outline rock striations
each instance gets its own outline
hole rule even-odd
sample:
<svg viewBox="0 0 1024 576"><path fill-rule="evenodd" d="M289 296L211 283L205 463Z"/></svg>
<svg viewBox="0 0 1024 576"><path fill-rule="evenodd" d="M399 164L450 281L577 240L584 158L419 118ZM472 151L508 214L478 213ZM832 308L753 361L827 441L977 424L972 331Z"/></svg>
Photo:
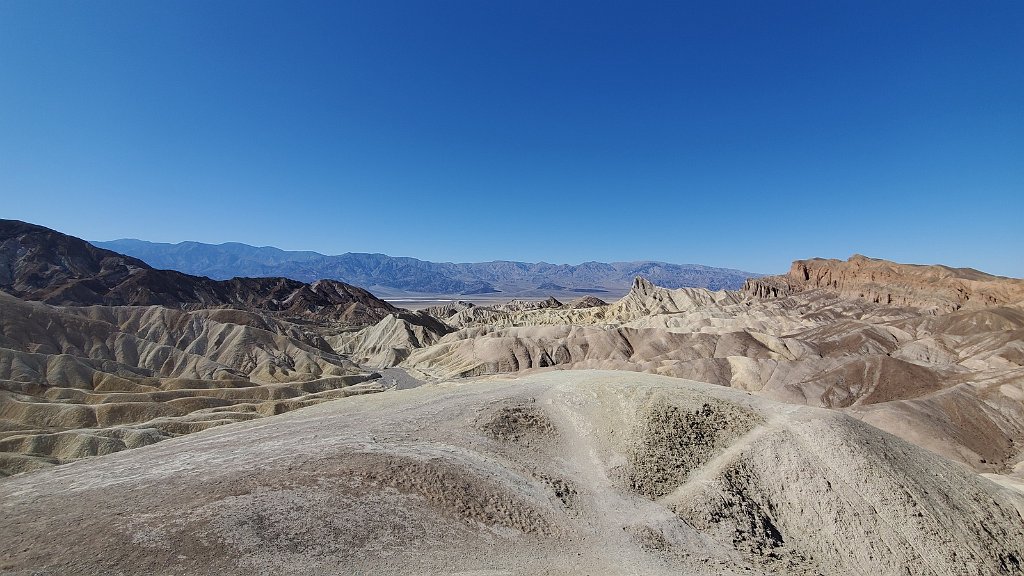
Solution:
<svg viewBox="0 0 1024 576"><path fill-rule="evenodd" d="M866 299L876 303L900 306L910 306L946 312L962 309L975 309L1024 302L1024 281L993 276L968 268L952 268L936 265L929 266L901 264L855 255L845 262L831 259L796 260L787 275L749 279L742 290L758 297L776 297L816 289L832 291L846 298Z"/></svg>
<svg viewBox="0 0 1024 576"><path fill-rule="evenodd" d="M404 313L360 288L324 280L308 284L280 278L214 280L154 269L140 261L105 250L52 230L16 221L0 221L0 476L89 456L137 447L210 427L278 413L329 399L378 389L374 376L331 348L324 336Z"/></svg>
<svg viewBox="0 0 1024 576"><path fill-rule="evenodd" d="M787 405L723 387L643 374L583 371L542 374L350 398L259 421L226 426L135 450L11 478L0 482L1 569L7 574L91 574L127 572L182 574L642 574L843 576L848 575L1020 574L1024 546L1023 497L945 459L835 411Z"/></svg>
<svg viewBox="0 0 1024 576"><path fill-rule="evenodd" d="M322 338L308 330L270 316L228 309L186 311L155 306L107 307L57 307L35 302L23 302L0 292L0 476L83 457L137 447L206 428L273 414L375 388L370 384L351 388L374 377L331 349Z"/></svg>
<svg viewBox="0 0 1024 576"><path fill-rule="evenodd" d="M388 350L387 358L403 358L399 365L420 377L438 379L553 369L610 369L648 372L708 382L758 393L780 401L843 410L877 426L986 473L1007 474L1024 482L1024 305L973 305L944 314L923 291L915 299L926 307L899 306L867 298L849 298L827 289L786 290L783 296L754 290L739 292L662 288L638 278L629 293L616 303L581 308L548 303L446 308L443 321L451 330L434 332L431 338L418 338L421 346ZM992 278L985 285L990 294L1012 293L1017 280ZM894 286L914 284L914 276L890 278Z"/></svg>
<svg viewBox="0 0 1024 576"><path fill-rule="evenodd" d="M623 298L609 303L550 282L570 298L522 299L486 306L457 301L415 312L396 309L358 288L332 281L300 282L278 278L215 280L162 270L47 229L4 220L0 224L0 476L0 550L0 572L7 574L173 573L178 574L520 573L791 574L796 576L982 574L1009 576L1024 573L1024 284L971 270L907 265L869 259L796 261L787 275L750 279L742 291L663 287L638 276ZM509 279L519 273L515 263L494 263Z"/></svg>

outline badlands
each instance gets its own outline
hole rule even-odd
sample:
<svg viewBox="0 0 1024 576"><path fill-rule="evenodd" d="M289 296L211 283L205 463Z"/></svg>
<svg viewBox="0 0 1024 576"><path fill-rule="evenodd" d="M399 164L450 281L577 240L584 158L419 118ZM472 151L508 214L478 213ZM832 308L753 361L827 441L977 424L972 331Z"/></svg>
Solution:
<svg viewBox="0 0 1024 576"><path fill-rule="evenodd" d="M742 290L663 289L639 277L622 300L516 301L486 307L458 302L414 312L400 310L347 283L263 279L212 280L163 270L41 227L6 220L0 225L0 387L0 508L0 572L14 574L357 574L361 573L941 575L1024 574L1024 282L965 269L897 264L868 258L798 260L786 275L750 279Z"/></svg>

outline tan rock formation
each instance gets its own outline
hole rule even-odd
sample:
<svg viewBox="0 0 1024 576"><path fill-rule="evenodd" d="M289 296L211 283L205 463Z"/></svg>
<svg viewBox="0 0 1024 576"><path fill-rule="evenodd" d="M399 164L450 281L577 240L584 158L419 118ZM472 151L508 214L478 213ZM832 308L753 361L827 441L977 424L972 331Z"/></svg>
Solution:
<svg viewBox="0 0 1024 576"><path fill-rule="evenodd" d="M269 415L367 389L350 387L370 379L370 375L333 351L323 339L303 328L266 315L227 309L188 311L159 307L56 307L17 299L0 292L0 474L10 474L35 467L136 447L213 426Z"/></svg>
<svg viewBox="0 0 1024 576"><path fill-rule="evenodd" d="M724 387L641 374L579 371L440 385L323 404L266 420L221 427L143 448L0 481L1 570L10 574L89 574L122 572L194 574L308 573L328 574L487 573L624 573L716 575L844 575L1019 574L1024 546L1023 497L958 465L835 411L781 404Z"/></svg>
<svg viewBox="0 0 1024 576"><path fill-rule="evenodd" d="M915 300L930 307L897 306L817 288L787 292L785 297L760 298L755 294L692 289L666 290L639 278L630 293L614 304L578 309L566 306L508 309L477 307L452 314L446 321L458 329L430 345L408 351L402 366L426 377L439 379L534 370L571 369L608 369L647 372L708 382L754 392L781 401L850 411L882 428L986 472L1024 476L1024 414L1016 408L1024 382L1024 306L972 306L946 314L932 306L936 300L921 293ZM991 293L1012 293L1016 280L987 280ZM893 265L893 271L907 270L912 277L891 279L895 286L911 286L918 281L918 270Z"/></svg>

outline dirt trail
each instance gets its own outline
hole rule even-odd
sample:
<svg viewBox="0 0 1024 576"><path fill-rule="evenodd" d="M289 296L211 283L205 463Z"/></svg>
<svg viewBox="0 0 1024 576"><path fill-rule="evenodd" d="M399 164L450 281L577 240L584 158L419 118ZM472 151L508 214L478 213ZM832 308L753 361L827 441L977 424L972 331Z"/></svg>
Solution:
<svg viewBox="0 0 1024 576"><path fill-rule="evenodd" d="M1020 574L1024 544L1023 498L1017 491L994 484L972 471L834 411L787 405L719 386L637 373L572 371L429 385L317 405L274 417L218 427L145 447L0 479L0 573L9 574L487 574L680 574L915 575L957 573Z"/></svg>

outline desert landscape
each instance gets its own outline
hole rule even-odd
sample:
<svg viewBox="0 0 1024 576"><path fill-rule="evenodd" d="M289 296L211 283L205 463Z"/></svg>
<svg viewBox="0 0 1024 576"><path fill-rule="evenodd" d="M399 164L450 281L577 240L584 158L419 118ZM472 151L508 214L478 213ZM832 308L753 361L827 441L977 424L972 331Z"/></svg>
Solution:
<svg viewBox="0 0 1024 576"><path fill-rule="evenodd" d="M0 12L0 576L1024 576L1024 2L700 2L472 1L5 0Z"/></svg>
<svg viewBox="0 0 1024 576"><path fill-rule="evenodd" d="M589 295L567 303L551 298L479 305L461 301L408 312L347 284L266 278L218 281L167 271L43 227L7 220L0 224L2 361L0 365L0 543L0 569L10 574L185 573L359 573L1020 574L1024 557L1024 281L963 269L898 264L857 255L847 260L797 260L785 275L750 278L740 290L666 289L638 277L626 295L610 303Z"/></svg>

